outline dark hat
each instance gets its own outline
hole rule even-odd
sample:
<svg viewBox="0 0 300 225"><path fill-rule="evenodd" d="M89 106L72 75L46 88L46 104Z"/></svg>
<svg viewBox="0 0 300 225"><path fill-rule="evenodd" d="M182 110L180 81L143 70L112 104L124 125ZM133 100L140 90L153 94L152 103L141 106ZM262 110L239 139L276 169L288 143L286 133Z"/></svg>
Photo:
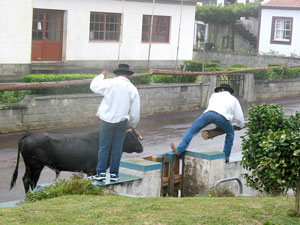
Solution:
<svg viewBox="0 0 300 225"><path fill-rule="evenodd" d="M117 69L116 69L112 72L117 75L123 74L124 75L132 75L134 72L130 70L129 69L129 65L127 64L119 64Z"/></svg>
<svg viewBox="0 0 300 225"><path fill-rule="evenodd" d="M226 84L220 84L220 86L218 87L216 87L214 91L217 92L218 92L222 89L226 90L224 91L229 91L232 95L234 93L234 89L231 88L230 85Z"/></svg>

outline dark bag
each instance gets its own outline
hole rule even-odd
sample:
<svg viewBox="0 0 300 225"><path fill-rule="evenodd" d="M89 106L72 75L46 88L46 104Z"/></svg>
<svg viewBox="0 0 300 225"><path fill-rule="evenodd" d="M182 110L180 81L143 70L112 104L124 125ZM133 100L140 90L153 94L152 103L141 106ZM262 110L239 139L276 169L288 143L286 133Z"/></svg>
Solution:
<svg viewBox="0 0 300 225"><path fill-rule="evenodd" d="M141 143L142 138L136 131L136 130L131 131L127 131L125 139L123 146L123 152L129 153L133 153L134 152L139 153L143 152L143 147Z"/></svg>

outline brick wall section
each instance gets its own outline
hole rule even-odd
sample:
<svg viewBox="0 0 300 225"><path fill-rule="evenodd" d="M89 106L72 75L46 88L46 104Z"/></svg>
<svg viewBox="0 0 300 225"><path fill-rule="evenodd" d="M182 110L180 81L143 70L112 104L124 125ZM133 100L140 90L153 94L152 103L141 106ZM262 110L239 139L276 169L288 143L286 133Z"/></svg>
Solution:
<svg viewBox="0 0 300 225"><path fill-rule="evenodd" d="M0 133L5 133L62 127L81 125L95 123L99 123L99 118L95 116L102 97L95 94L79 94L76 95L37 96L37 95L27 96L20 104L8 105L0 105ZM158 84L137 86L141 97L141 115L147 115L196 109L201 107L201 92L202 84L197 83L193 84Z"/></svg>

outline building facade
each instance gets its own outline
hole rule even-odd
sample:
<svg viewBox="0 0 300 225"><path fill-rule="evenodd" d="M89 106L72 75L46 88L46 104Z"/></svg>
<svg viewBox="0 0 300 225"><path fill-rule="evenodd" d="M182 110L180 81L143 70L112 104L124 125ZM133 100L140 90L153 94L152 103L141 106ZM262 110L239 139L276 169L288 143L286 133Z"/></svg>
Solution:
<svg viewBox="0 0 300 225"><path fill-rule="evenodd" d="M191 60L193 53L194 21L196 1L192 0L158 0L154 1L150 0L66 0L16 0L12 2L1 0L0 5L0 26L1 30L0 37L0 46L1 50L0 57L0 75L28 74L34 65L46 64L51 65L56 62L61 68L72 68L81 72L85 70L107 68L114 68L118 62L126 62L137 68L145 68L149 67L164 68L174 67L184 60Z"/></svg>
<svg viewBox="0 0 300 225"><path fill-rule="evenodd" d="M268 54L290 56L300 56L300 29L297 28L300 27L300 0L271 0L263 3L260 7L259 35L259 41L258 50L260 54Z"/></svg>

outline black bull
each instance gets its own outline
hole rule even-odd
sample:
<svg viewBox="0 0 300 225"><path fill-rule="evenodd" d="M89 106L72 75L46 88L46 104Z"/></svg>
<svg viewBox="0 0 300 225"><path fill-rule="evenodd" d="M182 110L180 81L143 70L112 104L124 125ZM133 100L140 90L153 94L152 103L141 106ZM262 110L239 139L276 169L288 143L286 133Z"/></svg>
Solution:
<svg viewBox="0 0 300 225"><path fill-rule="evenodd" d="M10 184L10 189L14 187L18 174L18 169L20 154L21 152L25 166L25 173L23 177L23 181L25 192L28 192L30 186L31 190L35 188L41 173L42 169L46 166L55 171L57 176L59 175L60 171L81 172L85 173L88 175L92 175L96 173L96 166L98 161L99 131L91 132L90 133L66 135L43 133L44 132L34 133L25 133L18 143L18 151L16 167ZM123 147L123 152L130 153L135 152L139 153L143 152L143 147L138 139L139 135L135 132L129 132L128 130Z"/></svg>

